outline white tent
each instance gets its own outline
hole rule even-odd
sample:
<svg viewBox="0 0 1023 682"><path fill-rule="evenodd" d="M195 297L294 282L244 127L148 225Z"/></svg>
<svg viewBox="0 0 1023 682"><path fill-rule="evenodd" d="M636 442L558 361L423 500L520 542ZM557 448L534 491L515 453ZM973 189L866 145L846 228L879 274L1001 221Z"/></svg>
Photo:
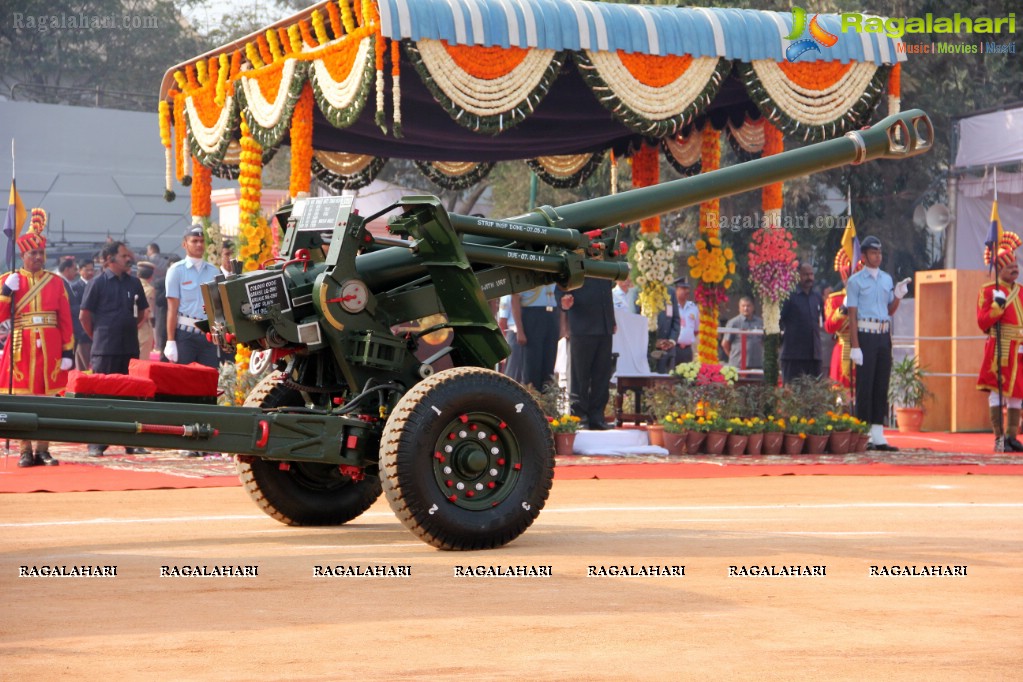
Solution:
<svg viewBox="0 0 1023 682"><path fill-rule="evenodd" d="M984 242L989 230L992 206L995 194L995 167L1023 163L1023 105L961 118L957 123L957 143L953 168L955 212L954 250L948 260L950 267L958 269L983 269L983 254ZM997 171L998 211L1004 229L1023 234L1023 172L1003 169Z"/></svg>

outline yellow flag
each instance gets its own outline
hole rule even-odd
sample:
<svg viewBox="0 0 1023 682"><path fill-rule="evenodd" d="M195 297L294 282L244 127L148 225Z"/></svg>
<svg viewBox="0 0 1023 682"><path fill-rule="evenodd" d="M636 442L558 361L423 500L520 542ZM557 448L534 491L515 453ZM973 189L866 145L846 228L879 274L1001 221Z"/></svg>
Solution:
<svg viewBox="0 0 1023 682"><path fill-rule="evenodd" d="M850 215L847 221L847 224L842 237L841 246L848 258L853 270L855 270L856 262L854 259L855 253L854 243L856 239L856 230L852 216Z"/></svg>

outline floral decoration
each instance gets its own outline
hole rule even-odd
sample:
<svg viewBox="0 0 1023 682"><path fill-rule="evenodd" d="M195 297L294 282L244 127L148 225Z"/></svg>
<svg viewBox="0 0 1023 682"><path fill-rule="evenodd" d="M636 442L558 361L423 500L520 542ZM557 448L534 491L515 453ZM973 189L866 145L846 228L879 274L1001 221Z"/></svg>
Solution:
<svg viewBox="0 0 1023 682"><path fill-rule="evenodd" d="M660 183L658 147L641 144L640 149L629 158L632 168L632 184L634 188L653 186ZM660 216L656 215L640 220L640 231L643 235L660 232Z"/></svg>
<svg viewBox="0 0 1023 682"><path fill-rule="evenodd" d="M701 362L712 363L717 360L717 329L720 309L728 300L726 290L731 287L732 280L727 276L735 273L734 255L731 250L723 247L720 239L719 214L719 199L714 199L700 203L699 233L701 238L696 242L696 251L688 260L691 277L697 282L695 300L700 310L700 324L697 347L697 356ZM720 133L708 123L702 132L701 165L704 172L716 171L720 166Z"/></svg>
<svg viewBox="0 0 1023 682"><path fill-rule="evenodd" d="M193 181L191 189L191 211L193 220L209 217L211 213L211 192L212 174L210 169L200 163L197 159L193 159L194 164Z"/></svg>
<svg viewBox="0 0 1023 682"><path fill-rule="evenodd" d="M765 330L766 334L780 334L780 311L781 305L798 283L797 243L789 230L776 227L754 230L748 257L751 284L763 307Z"/></svg>
<svg viewBox="0 0 1023 682"><path fill-rule="evenodd" d="M635 132L655 138L676 134L713 100L731 69L729 60L712 57L694 57L690 55L655 55L636 53L585 50L572 53L581 74L600 102L619 120Z"/></svg>
<svg viewBox="0 0 1023 682"><path fill-rule="evenodd" d="M540 180L553 187L562 188L568 188L577 187L587 180L603 161L605 154L600 152L569 155L545 156L525 160L527 164Z"/></svg>
<svg viewBox="0 0 1023 682"><path fill-rule="evenodd" d="M576 433L580 427L581 421L580 417L572 415L563 415L556 418L548 418L551 429L554 433Z"/></svg>
<svg viewBox="0 0 1023 682"><path fill-rule="evenodd" d="M767 119L791 137L805 141L816 142L837 136L863 125L875 107L887 81L889 66L878 66L872 62L843 63L837 62L807 62L791 63L768 60L755 60L749 63L736 62L736 72L744 83L750 96Z"/></svg>
<svg viewBox="0 0 1023 682"><path fill-rule="evenodd" d="M291 151L291 161L289 191L292 198L297 197L301 193L309 193L311 178L311 165L313 153L313 108L314 104L312 88L307 83L303 88L293 113L290 133Z"/></svg>
<svg viewBox="0 0 1023 682"><path fill-rule="evenodd" d="M633 269L636 274L634 282L639 289L638 300L642 314L647 317L649 330L656 330L658 313L666 308L668 302L669 288L674 278L676 255L671 243L667 242L656 234L642 234L629 252Z"/></svg>
<svg viewBox="0 0 1023 682"><path fill-rule="evenodd" d="M560 73L565 60L565 53L552 50L452 45L442 41L427 39L405 43L407 55L436 100L458 124L477 132L495 135L515 126L527 117L545 97L554 81Z"/></svg>
<svg viewBox="0 0 1023 682"><path fill-rule="evenodd" d="M723 385L732 386L738 379L739 374L738 369L730 365L724 365L720 363L703 363L696 361L685 363L680 363L673 368L671 373L683 379L687 384L695 386Z"/></svg>
<svg viewBox="0 0 1023 682"><path fill-rule="evenodd" d="M465 189L478 183L486 177L492 171L495 164L491 162L452 161L446 162L438 161L434 162L414 161L414 165L432 182L444 189L453 190Z"/></svg>

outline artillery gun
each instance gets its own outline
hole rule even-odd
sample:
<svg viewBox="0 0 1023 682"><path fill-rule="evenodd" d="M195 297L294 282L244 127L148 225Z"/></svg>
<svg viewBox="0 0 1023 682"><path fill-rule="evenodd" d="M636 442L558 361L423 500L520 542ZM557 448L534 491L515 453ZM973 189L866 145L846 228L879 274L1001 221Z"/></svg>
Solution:
<svg viewBox="0 0 1023 682"><path fill-rule="evenodd" d="M554 282L568 291L582 285L586 278L625 279L629 268L618 245L618 225L805 174L879 158L900 159L923 153L933 145L933 127L925 113L914 109L833 140L690 178L555 208L548 206L505 221L448 214L435 197L409 196L374 216L359 216L350 196L299 200L276 216L287 228L281 251L285 257L253 272L232 274L202 287L210 337L227 349L241 343L275 365L241 407L204 407L182 403L135 402L82 398L0 397L0 430L6 437L235 453L244 487L267 515L291 525L340 525L361 515L383 492L402 523L425 542L442 549L480 549L501 546L527 530L546 502L553 479L553 436L539 407L522 386L490 369L509 353L487 300ZM439 330L449 331L450 343L423 358L424 338ZM390 238L373 237L366 228L370 221L389 212ZM438 324L400 332L403 324L444 314Z"/></svg>

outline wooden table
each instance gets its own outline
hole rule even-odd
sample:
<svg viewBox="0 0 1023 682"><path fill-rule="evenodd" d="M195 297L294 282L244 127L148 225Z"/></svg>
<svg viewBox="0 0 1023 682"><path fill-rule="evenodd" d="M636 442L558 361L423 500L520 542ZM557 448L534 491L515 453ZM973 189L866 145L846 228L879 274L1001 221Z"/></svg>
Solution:
<svg viewBox="0 0 1023 682"><path fill-rule="evenodd" d="M615 399L615 416L616 426L621 427L625 421L631 421L638 426L641 422L654 423L655 419L652 414L644 411L643 402L643 393L645 389L650 389L660 386L673 386L679 381L676 376L652 374L654 375L630 376L617 375L616 379L617 387ZM623 413L624 396L627 391L632 391L634 400L634 413Z"/></svg>

